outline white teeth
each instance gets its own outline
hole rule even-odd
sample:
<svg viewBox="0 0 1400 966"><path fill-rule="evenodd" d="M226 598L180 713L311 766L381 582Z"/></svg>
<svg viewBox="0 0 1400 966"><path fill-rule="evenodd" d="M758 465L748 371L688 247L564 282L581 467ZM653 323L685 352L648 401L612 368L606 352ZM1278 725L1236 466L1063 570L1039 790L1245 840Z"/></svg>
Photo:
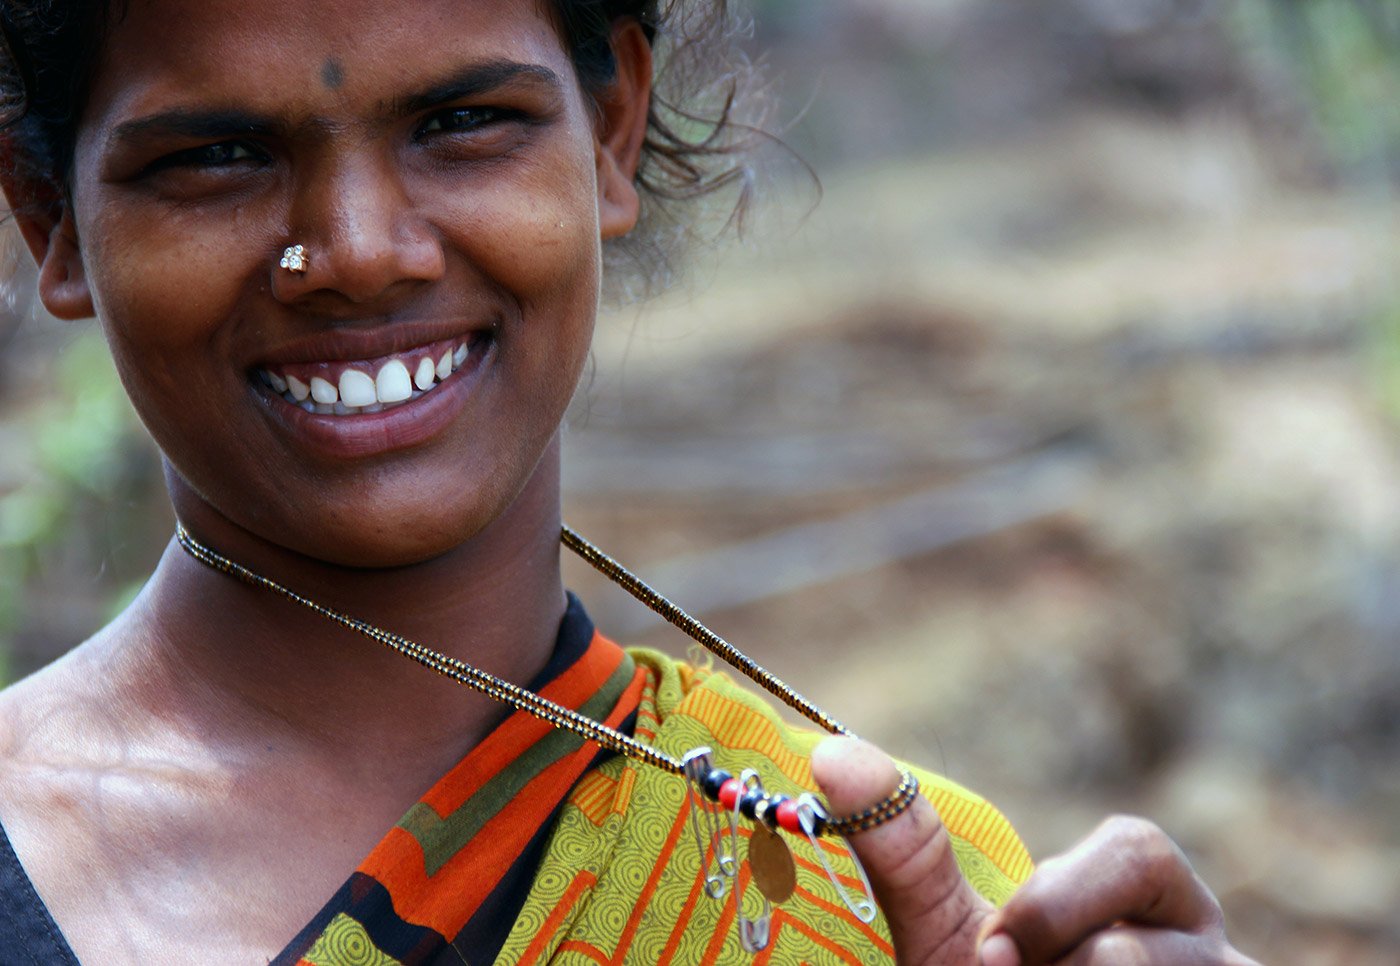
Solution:
<svg viewBox="0 0 1400 966"><path fill-rule="evenodd" d="M411 397L413 388L407 367L399 360L392 360L381 368L374 381L379 403L391 403L405 401Z"/></svg>
<svg viewBox="0 0 1400 966"><path fill-rule="evenodd" d="M420 362L415 372L413 382L418 389L426 391L431 388L435 381L436 375L434 364L431 358L425 356Z"/></svg>
<svg viewBox="0 0 1400 966"><path fill-rule="evenodd" d="M309 412L344 415L376 412L419 397L434 388L464 364L470 355L470 344L463 343L444 351L436 361L430 356L421 357L413 369L400 359L391 359L373 375L356 368L343 369L335 383L322 376L311 376L308 383L295 375L259 370L262 380L289 402Z"/></svg>
<svg viewBox="0 0 1400 966"><path fill-rule="evenodd" d="M286 378L287 389L291 394L294 400L299 403L307 400L310 394L310 387L304 382L292 375L288 375Z"/></svg>
<svg viewBox="0 0 1400 966"><path fill-rule="evenodd" d="M365 373L354 369L347 369L341 375L339 381L339 398L346 406L357 407L372 405L377 401L375 380Z"/></svg>

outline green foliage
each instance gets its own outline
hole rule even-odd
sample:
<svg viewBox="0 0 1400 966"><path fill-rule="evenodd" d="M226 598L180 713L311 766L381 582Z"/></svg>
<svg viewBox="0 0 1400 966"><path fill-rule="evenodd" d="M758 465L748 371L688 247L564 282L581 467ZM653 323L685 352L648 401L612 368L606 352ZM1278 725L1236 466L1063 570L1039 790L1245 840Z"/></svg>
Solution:
<svg viewBox="0 0 1400 966"><path fill-rule="evenodd" d="M1341 172L1352 179L1392 179L1400 174L1400 63L1400 4L1392 0L1241 0L1235 7L1235 23L1246 42L1272 45L1295 74L1317 124Z"/></svg>
<svg viewBox="0 0 1400 966"><path fill-rule="evenodd" d="M10 637L25 624L25 593L43 573L47 561L56 548L73 544L75 528L103 515L114 494L122 493L134 453L143 449L143 436L95 327L80 333L53 359L47 381L55 388L38 404L14 413L6 427L6 459L17 485L0 494L0 684L9 678ZM120 595L128 600L131 595L125 587Z"/></svg>
<svg viewBox="0 0 1400 966"><path fill-rule="evenodd" d="M1389 199L1400 176L1400 0L1241 0L1234 8L1236 30L1245 46L1257 54L1262 52L1291 74L1340 179L1366 194ZM1400 419L1400 284L1373 309L1364 347L1378 402L1396 419Z"/></svg>

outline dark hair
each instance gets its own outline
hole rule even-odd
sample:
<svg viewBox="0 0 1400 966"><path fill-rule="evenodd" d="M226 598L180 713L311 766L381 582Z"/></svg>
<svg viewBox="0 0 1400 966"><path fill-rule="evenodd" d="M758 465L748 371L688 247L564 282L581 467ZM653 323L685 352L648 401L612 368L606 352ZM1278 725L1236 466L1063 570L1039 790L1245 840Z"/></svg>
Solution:
<svg viewBox="0 0 1400 966"><path fill-rule="evenodd" d="M584 90L597 100L616 77L610 40L613 24L622 17L640 21L656 51L657 66L647 134L637 180L643 199L642 222L634 232L609 248L609 262L627 279L609 278L619 295L633 294L631 282L640 279L646 291L669 278L681 250L697 231L694 211L682 216L675 207L725 189L734 189L728 221L743 213L751 193L752 176L743 152L756 126L739 122L735 106L744 103L756 77L737 42L745 34L726 0L542 0L553 15ZM70 172L78 123L109 17L120 16L126 0L0 0L0 24L8 50L0 59L0 127L16 172L64 188Z"/></svg>

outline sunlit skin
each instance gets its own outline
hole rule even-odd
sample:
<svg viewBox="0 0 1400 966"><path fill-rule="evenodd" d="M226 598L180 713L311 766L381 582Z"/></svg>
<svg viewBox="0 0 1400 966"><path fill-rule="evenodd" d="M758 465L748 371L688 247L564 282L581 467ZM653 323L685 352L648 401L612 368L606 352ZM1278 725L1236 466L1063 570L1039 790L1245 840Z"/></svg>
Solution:
<svg viewBox="0 0 1400 966"><path fill-rule="evenodd" d="M622 22L613 30L619 79L596 104L581 88L543 4L528 0L420 0L386 6L384 0L135 0L105 42L80 129L67 197L10 174L4 186L39 267L41 298L58 317L99 319L132 402L163 452L175 511L198 537L306 594L524 683L548 659L565 602L559 574L559 424L585 359L597 311L602 242L629 232L637 218L636 168L645 127L652 61L640 27ZM81 960L98 963L264 962L283 948L412 802L499 721L505 710L269 595L212 572L170 548L142 596L118 620L59 662L0 694L0 816L30 876ZM855 838L905 963L972 964L981 936L989 966L1052 961L1078 948L1081 962L1246 962L1225 945L1217 905L1168 841L1143 824L1113 824L1043 869L1008 909L996 914L961 879L934 811L923 802L893 823ZM268 391L255 374L266 365L359 359L473 333L481 349L466 369L392 414L312 417ZM896 771L876 750L824 745L813 766L836 811L859 811L890 792ZM301 276L276 268L282 248L296 242L311 252L311 269ZM1145 955L1125 961L1123 942Z"/></svg>
<svg viewBox="0 0 1400 966"><path fill-rule="evenodd" d="M84 279L133 403L178 475L181 513L209 505L236 525L317 558L363 567L416 563L462 545L517 498L558 425L588 348L596 308L601 234L591 118L551 24L525 5L437 3L384 25L380 5L281 5L218 3L181 6L178 17L154 3L139 5L109 46L77 145L73 197ZM324 453L286 425L292 407L261 405L248 374L267 360L383 354L393 340L416 341L495 329L494 357L448 427L425 444L356 454ZM283 246L305 242L314 255L307 275L273 270ZM451 90L485 83L488 90L454 98ZM364 347L346 343L348 331L369 336ZM323 63L342 64L328 86ZM75 315L88 309L75 292Z"/></svg>

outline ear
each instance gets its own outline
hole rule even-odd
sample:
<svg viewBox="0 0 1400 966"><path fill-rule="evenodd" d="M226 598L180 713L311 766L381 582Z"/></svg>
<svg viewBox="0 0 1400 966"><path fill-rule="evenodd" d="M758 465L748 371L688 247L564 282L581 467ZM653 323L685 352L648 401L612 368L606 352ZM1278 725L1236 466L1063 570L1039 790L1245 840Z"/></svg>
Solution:
<svg viewBox="0 0 1400 966"><path fill-rule="evenodd" d="M16 171L16 160L8 145L0 153L0 164L5 172L2 184L5 197L22 236L39 268L38 293L45 308L58 319L71 320L92 317L95 313L87 282L71 206L59 188L47 180Z"/></svg>
<svg viewBox="0 0 1400 966"><path fill-rule="evenodd" d="M601 235L605 239L620 237L630 231L639 219L640 199L634 180L639 165L648 123L653 63L651 47L639 22L634 19L620 19L614 26L611 40L616 66L616 76L610 87L599 99L599 128L596 147Z"/></svg>

